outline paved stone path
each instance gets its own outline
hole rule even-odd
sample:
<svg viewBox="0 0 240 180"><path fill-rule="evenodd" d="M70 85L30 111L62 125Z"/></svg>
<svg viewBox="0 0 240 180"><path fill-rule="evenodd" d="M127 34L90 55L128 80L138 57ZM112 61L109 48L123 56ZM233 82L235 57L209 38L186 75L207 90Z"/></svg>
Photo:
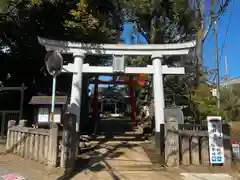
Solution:
<svg viewBox="0 0 240 180"><path fill-rule="evenodd" d="M85 158L90 158L87 164L82 172L73 177L73 180L83 179L90 180L96 179L113 180L138 180L142 179L149 180L157 180L159 179L159 175L157 171L164 171L161 169L153 169L152 163L147 156L142 148L138 144L134 143L126 143L116 142L112 144L108 143L109 144L102 144L99 148L90 154ZM164 178L164 180L169 180L173 178L166 177L164 172L160 177Z"/></svg>

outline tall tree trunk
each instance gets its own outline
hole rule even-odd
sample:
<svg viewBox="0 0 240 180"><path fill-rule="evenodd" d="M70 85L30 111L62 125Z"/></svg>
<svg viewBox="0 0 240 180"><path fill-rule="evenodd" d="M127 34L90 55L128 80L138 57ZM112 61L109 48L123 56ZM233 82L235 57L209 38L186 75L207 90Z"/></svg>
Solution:
<svg viewBox="0 0 240 180"><path fill-rule="evenodd" d="M158 26L159 10L160 7L159 7L162 1L163 0L152 0L153 7L152 14L151 26L150 33L150 44L155 44L156 42L157 30Z"/></svg>
<svg viewBox="0 0 240 180"><path fill-rule="evenodd" d="M199 87L201 84L202 77L200 76L202 75L204 70L203 67L203 44L211 28L212 24L214 11L215 5L215 0L211 0L210 17L209 15L207 20L204 19L205 15L206 0L196 0L197 8L198 9L197 16L198 22L199 22L197 35L196 52L195 50L196 56L196 73L195 88L199 88ZM200 123L200 116L198 111L196 111L196 122L199 123ZM198 109L197 105L196 104L196 109Z"/></svg>
<svg viewBox="0 0 240 180"><path fill-rule="evenodd" d="M195 0L196 7L193 7L198 9L197 16L198 22L199 22L197 35L196 54L197 61L196 64L196 79L195 88L199 87L201 82L201 73L203 73L203 47L204 41L206 38L212 26L215 13L214 12L216 6L216 2L215 0L211 0L210 3L210 15L206 15L207 19L204 19L206 10L205 9L206 5L206 1L204 0ZM223 10L224 7L225 9L229 2L229 0L226 0L222 7L221 6L220 10L215 14L220 15Z"/></svg>
<svg viewBox="0 0 240 180"><path fill-rule="evenodd" d="M198 0L198 7L197 18L199 23L198 28L197 36L196 53L196 77L195 86L196 88L200 86L200 77L202 72L203 64L203 45L204 27L204 18L205 4L205 0Z"/></svg>

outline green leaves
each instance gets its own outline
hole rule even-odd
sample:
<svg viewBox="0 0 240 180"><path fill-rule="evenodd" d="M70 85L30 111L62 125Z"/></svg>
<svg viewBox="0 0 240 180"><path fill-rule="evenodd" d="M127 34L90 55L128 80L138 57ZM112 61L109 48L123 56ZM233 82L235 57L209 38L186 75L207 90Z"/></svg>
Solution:
<svg viewBox="0 0 240 180"><path fill-rule="evenodd" d="M27 85L35 82L43 87L41 83L48 89L51 82L50 80L48 85L46 78L41 71L44 66L43 60L45 53L44 49L38 44L37 36L47 37L53 39L65 40L96 43L110 43L117 40L116 36L117 28L120 24L117 18L115 10L115 5L109 0L104 0L100 2L96 0L75 1L69 0L57 0L45 1L41 0L21 1L23 0L9 2L6 0L0 0L0 8L6 7L6 13L2 13L2 17L0 20L0 47L9 49L8 53L5 51L1 53L0 67L4 66L4 74L2 70L0 80L4 81L12 85L18 85L24 81ZM67 89L69 82L60 80L59 87L64 87L61 89ZM92 62L90 63L96 64L100 62L99 57L91 57L87 59ZM5 77L8 72L12 75L11 80L5 81ZM19 74L28 74L20 79Z"/></svg>
<svg viewBox="0 0 240 180"><path fill-rule="evenodd" d="M69 15L70 15L64 22L64 26L70 30L71 31L82 31L85 35L90 36L95 38L95 42L105 42L105 43L114 39L116 40L120 39L115 37L118 35L118 31L121 24L119 15L115 5L112 1L108 0L99 1L95 0L78 0L76 4L69 11Z"/></svg>
<svg viewBox="0 0 240 180"><path fill-rule="evenodd" d="M239 92L228 88L221 88L220 95L220 99L221 103L220 106L220 110L217 106L217 98L212 96L211 91L212 87L206 85L199 87L199 88L192 91L192 99L193 103L197 104L201 119L204 120L207 116L214 115L212 116L217 115L221 116L226 119L224 120L232 121L239 120L240 116L240 96Z"/></svg>
<svg viewBox="0 0 240 180"><path fill-rule="evenodd" d="M70 27L75 27L73 28L79 27L86 30L83 31L87 32L87 29L95 29L100 28L100 20L93 14L93 10L89 7L89 2L86 0L82 0L76 4L76 9L74 9L70 10L70 14L73 16L73 20L75 21L67 21L66 19L66 24Z"/></svg>
<svg viewBox="0 0 240 180"><path fill-rule="evenodd" d="M0 3L0 13L5 13L7 10L8 5L10 1L11 0L1 0Z"/></svg>
<svg viewBox="0 0 240 180"><path fill-rule="evenodd" d="M224 116L225 114L225 110L223 109L219 109L217 106L217 98L212 96L211 89L212 91L212 87L206 84L198 88L191 91L191 95L192 103L195 103L193 104L197 105L200 116L200 120L202 121L206 119L207 116Z"/></svg>
<svg viewBox="0 0 240 180"><path fill-rule="evenodd" d="M227 118L227 120L232 121L239 120L240 118L240 96L239 92L230 88L222 88L221 90L220 97L221 103L221 107L224 111L225 109L225 115Z"/></svg>

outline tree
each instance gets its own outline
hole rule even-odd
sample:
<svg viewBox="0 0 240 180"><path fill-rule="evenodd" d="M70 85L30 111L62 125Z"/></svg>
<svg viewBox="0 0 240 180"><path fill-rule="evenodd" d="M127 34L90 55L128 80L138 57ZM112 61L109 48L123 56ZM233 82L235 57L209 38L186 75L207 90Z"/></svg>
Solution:
<svg viewBox="0 0 240 180"><path fill-rule="evenodd" d="M188 2L184 0L159 0L161 1L154 0L150 1L146 0L137 0L129 1L125 0L125 1L120 2L121 9L124 16L126 20L135 20L138 24L139 30L143 32L147 32L149 38L149 42L152 44L162 43L181 42L185 40L183 39L190 38L195 32L196 25L195 23L194 10L190 7Z"/></svg>
<svg viewBox="0 0 240 180"><path fill-rule="evenodd" d="M2 13L6 12L8 3L11 1L7 0L1 0L0 3L0 12Z"/></svg>
<svg viewBox="0 0 240 180"><path fill-rule="evenodd" d="M115 39L114 35L110 36L105 32L114 30L117 31L116 28L117 21L116 20L114 5L109 1L104 1L102 6L97 0L87 1L64 1L60 0L50 1L33 0L31 1L20 1L17 3L11 1L7 4L8 10L1 14L0 29L0 47L7 49L9 51L4 51L1 63L4 63L7 71L1 75L0 80L4 80L7 73L10 73L12 78L4 82L7 86L7 84L17 85L21 83L20 81L25 82L26 85L32 85L33 81L40 86L43 82L48 89L52 79L49 80L49 85L46 84L46 78L40 71L44 65L43 60L45 53L44 49L38 44L37 36L47 37L47 38L85 42L99 43L104 42L110 42L110 38ZM100 63L99 58L89 58L96 63ZM27 74L20 79L18 74ZM63 86L63 91L66 86L63 82ZM58 83L58 87L62 87ZM89 23L90 21L95 23ZM72 57L66 57L67 59Z"/></svg>
<svg viewBox="0 0 240 180"><path fill-rule="evenodd" d="M213 96L212 95L212 91L213 87L209 85L202 85L202 86L192 90L191 93L191 103L196 104L198 107L198 109L200 117L200 123L203 123L206 119L207 116L220 116L224 117L225 113L225 109L219 109L217 106L217 98Z"/></svg>
<svg viewBox="0 0 240 180"><path fill-rule="evenodd" d="M99 43L118 43L120 28L123 21L130 20L136 21L138 30L148 37L149 43L176 43L194 39L196 34L199 23L199 17L196 22L195 9L187 0L151 0L116 1L106 0L101 1L93 0L63 0L45 1L41 0L21 1L13 1L3 0L0 5L2 11L0 22L0 33L1 63L0 68L4 67L4 70L1 69L0 80L6 85L18 85L23 82L28 86L34 86L35 88L44 92L49 92L51 85L51 78L44 76L43 68L44 66L43 60L45 53L44 49L38 44L37 36L41 36L54 39L68 40L84 42ZM165 76L164 79L166 86L165 92L168 104L173 105L181 105L186 96L182 100L179 96L175 98L177 94L188 95L188 89L192 86L196 71L194 72L196 59L191 56L187 56L187 58L164 57L164 64L175 66L184 66L187 70L187 75L178 79L174 76ZM71 77L66 75L59 76L58 86L58 90L65 92L69 92L70 86L69 82ZM133 62L138 65L151 63L150 58L145 59L139 58ZM95 57L87 57L86 62L90 61L95 64L101 63L100 59ZM152 97L152 90L147 95L148 99ZM64 56L63 58L67 60L73 57ZM151 79L148 87L152 86ZM12 78L7 78L9 73ZM21 80L18 74L22 75ZM182 93L177 93L180 89Z"/></svg>
<svg viewBox="0 0 240 180"><path fill-rule="evenodd" d="M226 120L230 121L234 121L239 120L240 116L240 96L239 92L230 88L228 88L224 87L226 88L221 88L221 95L220 99L221 105L221 109L223 109L225 113L224 115L225 115Z"/></svg>
<svg viewBox="0 0 240 180"><path fill-rule="evenodd" d="M25 95L26 101L29 101L31 97L39 92L47 95L51 95L52 77L47 74L43 60L46 53L43 47L40 46L37 39L38 36L59 40L76 41L90 43L112 43L118 40L117 35L110 32L117 32L119 28L118 14L115 10L115 5L109 0L101 1L102 5L96 0L86 1L74 0L56 0L52 1L34 0L28 1L21 0L17 1L9 1L4 4L4 10L0 14L0 79L1 85L8 86L18 86L24 83L28 88ZM57 95L63 95L70 94L71 88L71 74L63 74L57 77ZM88 76L84 74L83 83L83 100L88 101ZM85 62L89 62L92 64L98 64L102 61L97 57L86 57ZM88 106L83 106L82 112L86 112L85 118L80 118L87 121L88 115ZM70 55L63 55L65 61L70 62L74 58ZM6 103L12 102L9 98ZM12 78L7 78L9 74ZM26 113L31 113L31 108L30 110ZM80 124L86 124L84 122Z"/></svg>
<svg viewBox="0 0 240 180"><path fill-rule="evenodd" d="M204 75L200 73L204 67L203 66L203 44L209 33L212 28L214 21L218 21L220 16L224 13L231 0L227 0L221 1L211 0L210 2L205 0L191 0L192 7L197 10L196 16L198 24L197 37L196 52L195 50L196 56L196 78L195 85L196 89L199 85L200 87L201 76L203 76Z"/></svg>
<svg viewBox="0 0 240 180"><path fill-rule="evenodd" d="M191 91L191 102L198 105L200 114L200 118L201 122L205 121L207 116L222 116L223 119L229 121L234 121L239 120L240 116L240 96L239 92L228 87L222 87L221 90L221 103L220 110L217 106L217 98L212 95L212 90L216 88L215 87L211 85L202 85L202 86L198 88Z"/></svg>
<svg viewBox="0 0 240 180"><path fill-rule="evenodd" d="M138 29L143 35L143 32L146 32L149 43L177 43L182 42L193 39L193 38L196 33L197 24L195 19L194 10L187 1L183 0L160 1L152 0L154 1L136 0L131 1L122 1L120 4L122 10L125 18L125 20L136 20ZM185 96L188 92L186 87L191 85L195 75L195 71L194 64L195 60L192 55L185 57L164 57L163 64L166 64L170 66L181 66L186 67L187 72L186 76L179 77L173 76L168 75L164 76L165 88L165 97L167 105L181 105L187 100L184 100L186 96L183 97L179 96L175 97L180 94ZM142 88L140 92L137 97L138 109L147 103L149 107L153 100L152 83L152 79L150 76L149 82L146 88ZM132 63L139 66L143 65L152 64L151 59L138 57Z"/></svg>
<svg viewBox="0 0 240 180"><path fill-rule="evenodd" d="M121 23L120 18L118 14L118 11L114 2L110 0L99 1L95 0L78 0L74 9L70 10L70 14L72 15L72 19L68 20L65 20L67 27L71 27L70 28L79 30L80 28L84 33L86 35L95 35L95 39L93 43L101 42L105 42L109 43L111 41L118 43L119 39L119 30ZM94 39L92 36L90 39Z"/></svg>

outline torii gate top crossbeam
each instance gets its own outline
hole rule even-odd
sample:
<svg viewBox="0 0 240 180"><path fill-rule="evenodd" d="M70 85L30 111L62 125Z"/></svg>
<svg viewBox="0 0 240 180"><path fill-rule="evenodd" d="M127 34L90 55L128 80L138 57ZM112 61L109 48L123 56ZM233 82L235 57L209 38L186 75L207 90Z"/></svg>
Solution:
<svg viewBox="0 0 240 180"><path fill-rule="evenodd" d="M188 54L189 50L189 49L194 47L196 43L193 41L188 42L179 44L148 44L136 45L114 44L89 44L73 42L52 40L39 37L38 36L38 40L41 45L45 47L47 51L54 50L52 51L57 51L62 53L71 54L78 53L80 52L85 54L100 55L144 55L142 56L154 55L158 56L159 55L181 55Z"/></svg>

